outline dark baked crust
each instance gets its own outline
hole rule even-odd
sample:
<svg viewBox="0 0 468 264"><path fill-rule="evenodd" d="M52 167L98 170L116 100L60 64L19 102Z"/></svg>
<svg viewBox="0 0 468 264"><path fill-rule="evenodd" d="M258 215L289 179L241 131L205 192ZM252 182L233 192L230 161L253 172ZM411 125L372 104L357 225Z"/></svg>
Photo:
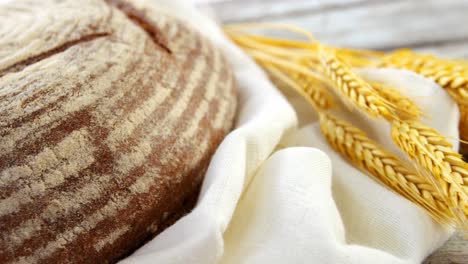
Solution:
<svg viewBox="0 0 468 264"><path fill-rule="evenodd" d="M88 0L84 1L60 0L33 1L21 0L0 7L0 32L8 31L14 20L16 38L0 38L0 224L0 258L1 262L46 263L111 263L127 255L188 211L196 197L207 166L215 150L232 125L236 103L233 75L223 57L217 49L188 26L170 17L153 10L139 10L122 1ZM34 20L34 30L28 30ZM25 19L14 19L20 15Z"/></svg>

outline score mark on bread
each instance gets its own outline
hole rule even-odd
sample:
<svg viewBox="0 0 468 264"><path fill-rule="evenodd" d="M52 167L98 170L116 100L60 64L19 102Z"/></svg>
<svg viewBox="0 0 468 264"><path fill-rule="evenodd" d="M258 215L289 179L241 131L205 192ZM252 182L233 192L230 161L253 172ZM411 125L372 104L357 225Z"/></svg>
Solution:
<svg viewBox="0 0 468 264"><path fill-rule="evenodd" d="M145 13L137 9L127 2L122 0L106 0L106 2L114 6L120 10L132 21L137 25L147 32L151 39L164 50L171 54L170 48L169 50L168 46L167 41L158 28L150 22L152 21L146 17Z"/></svg>

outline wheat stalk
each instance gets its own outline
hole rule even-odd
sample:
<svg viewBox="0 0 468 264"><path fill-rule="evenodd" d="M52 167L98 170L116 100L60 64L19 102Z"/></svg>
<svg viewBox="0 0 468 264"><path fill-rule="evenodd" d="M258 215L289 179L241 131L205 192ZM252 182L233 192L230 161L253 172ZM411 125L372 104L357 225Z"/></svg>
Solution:
<svg viewBox="0 0 468 264"><path fill-rule="evenodd" d="M464 162L460 154L453 151L452 146L448 141L435 130L415 121L410 120L402 121L396 120L392 122L392 131L391 135L393 140L401 150L405 152L408 156L420 166L430 172L435 178L434 184L438 185L443 193L443 195L448 197L450 204L457 208L465 208L467 199L468 169L467 163Z"/></svg>
<svg viewBox="0 0 468 264"><path fill-rule="evenodd" d="M292 71L282 71L275 66L270 64L271 65L264 65L265 69L270 73L270 77L275 84L279 86L283 84L291 88L296 91L313 106L315 110L322 109L328 109L332 107L335 103L333 97L326 89L323 84L309 78L305 76L300 73Z"/></svg>
<svg viewBox="0 0 468 264"><path fill-rule="evenodd" d="M320 112L320 124L321 130L327 140L333 148L349 159L355 164L398 193L402 195L411 201L423 207L436 219L445 223L450 222L452 214L444 200L429 181L419 174L412 171L409 166L403 162L397 157L379 146L366 135L366 133L347 122L326 112Z"/></svg>
<svg viewBox="0 0 468 264"><path fill-rule="evenodd" d="M409 51L401 51L399 52L395 52L382 58L381 67L391 67L410 70L422 75L434 81L444 88L459 105L464 105L468 104L468 67L456 61L446 60L439 59L433 56L416 54Z"/></svg>
<svg viewBox="0 0 468 264"><path fill-rule="evenodd" d="M385 99L391 103L396 106L396 111L399 117L403 119L419 119L422 115L422 111L417 104L415 104L412 100L401 94L401 92L396 89L382 84L377 82L371 82L372 87Z"/></svg>
<svg viewBox="0 0 468 264"><path fill-rule="evenodd" d="M334 54L323 49L319 55L324 74L334 83L333 87L337 89L340 94L359 108L363 110L371 116L374 117L382 117L392 119L394 115L394 107L374 90L370 84L369 84L352 71L350 67L335 56Z"/></svg>

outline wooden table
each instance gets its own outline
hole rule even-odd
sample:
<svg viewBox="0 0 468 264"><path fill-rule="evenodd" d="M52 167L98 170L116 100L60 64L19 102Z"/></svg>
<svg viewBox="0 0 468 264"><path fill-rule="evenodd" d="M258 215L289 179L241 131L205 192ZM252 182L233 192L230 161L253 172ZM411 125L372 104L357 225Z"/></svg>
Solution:
<svg viewBox="0 0 468 264"><path fill-rule="evenodd" d="M468 58L468 0L429 0L423 1L385 0L239 0L214 0L215 2L199 4L203 7L210 7L214 9L215 13L223 23L257 21L290 23L301 27L313 33L316 38L325 43L339 46L385 50L391 50L405 47L424 52L429 52L443 57ZM454 235L445 245L426 260L424 264L449 264L468 263L468 240L464 240L461 235Z"/></svg>

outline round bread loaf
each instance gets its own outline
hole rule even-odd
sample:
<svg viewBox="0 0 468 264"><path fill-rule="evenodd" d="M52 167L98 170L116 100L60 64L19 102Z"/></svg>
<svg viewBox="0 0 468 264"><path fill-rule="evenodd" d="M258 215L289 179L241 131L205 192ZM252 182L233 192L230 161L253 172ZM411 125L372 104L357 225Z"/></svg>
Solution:
<svg viewBox="0 0 468 264"><path fill-rule="evenodd" d="M0 263L105 263L114 262L129 254L184 214L193 206L207 166L215 150L232 125L236 104L235 84L232 73L220 51L192 29L172 17L147 9L143 10L122 1L76 0L16 0L0 6Z"/></svg>

